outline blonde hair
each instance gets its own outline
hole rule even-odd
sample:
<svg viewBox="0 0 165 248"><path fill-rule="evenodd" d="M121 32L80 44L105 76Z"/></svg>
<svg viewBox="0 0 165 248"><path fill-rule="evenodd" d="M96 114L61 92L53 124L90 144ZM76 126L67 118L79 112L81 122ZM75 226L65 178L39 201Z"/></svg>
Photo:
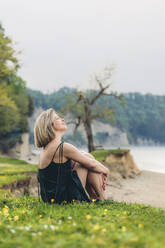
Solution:
<svg viewBox="0 0 165 248"><path fill-rule="evenodd" d="M35 146L39 148L41 147L45 147L49 142L53 140L55 136L53 122L53 117L55 113L56 113L54 109L51 108L47 110L42 112L38 117L36 120L34 127L34 136Z"/></svg>

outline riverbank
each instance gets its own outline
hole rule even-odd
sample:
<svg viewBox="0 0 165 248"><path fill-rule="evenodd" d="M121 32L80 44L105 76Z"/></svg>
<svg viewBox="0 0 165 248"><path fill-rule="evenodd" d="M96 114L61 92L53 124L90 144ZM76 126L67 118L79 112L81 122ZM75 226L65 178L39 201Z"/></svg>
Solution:
<svg viewBox="0 0 165 248"><path fill-rule="evenodd" d="M143 170L141 174L137 175L134 179L130 178L126 179L122 179L115 181L108 181L106 192L108 199L112 199L119 202L136 203L144 204L148 204L152 206L163 208L165 208L165 174L161 173L154 172L148 171Z"/></svg>

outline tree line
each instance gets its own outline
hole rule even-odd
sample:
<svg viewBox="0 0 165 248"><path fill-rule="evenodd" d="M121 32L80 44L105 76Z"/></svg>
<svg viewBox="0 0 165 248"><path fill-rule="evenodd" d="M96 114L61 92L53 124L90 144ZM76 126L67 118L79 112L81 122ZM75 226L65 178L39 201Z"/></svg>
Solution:
<svg viewBox="0 0 165 248"><path fill-rule="evenodd" d="M165 112L165 95L154 95L150 93L146 94L142 94L138 92L128 93L123 94L123 100L122 104L117 98L113 96L101 95L95 104L94 102L93 110L102 113L103 107L112 112L107 113L107 118L99 116L98 120L105 123L111 123L112 126L118 127L121 131L126 132L130 144L137 144L139 138L148 140L152 139L155 143L156 142L160 144L165 144L165 118L164 120ZM43 94L42 92L29 89L27 91L31 96L34 100L35 107L42 107L43 109L52 108L59 112L62 109L68 107L68 102L72 102L70 105L76 106L78 97L76 94L77 90L76 88L63 87L57 91L50 94ZM91 93L96 95L100 91L96 90ZM89 96L91 92L87 89L86 94ZM74 108L69 107L72 113L74 112Z"/></svg>
<svg viewBox="0 0 165 248"><path fill-rule="evenodd" d="M5 30L0 23L0 151L7 152L9 148L13 146L17 141L21 142L21 134L26 131L28 131L28 123L27 121L28 117L32 115L34 108L32 97L27 93L26 88L26 82L19 76L18 76L17 72L20 66L18 59L18 53L13 47L13 42L7 35L6 37Z"/></svg>

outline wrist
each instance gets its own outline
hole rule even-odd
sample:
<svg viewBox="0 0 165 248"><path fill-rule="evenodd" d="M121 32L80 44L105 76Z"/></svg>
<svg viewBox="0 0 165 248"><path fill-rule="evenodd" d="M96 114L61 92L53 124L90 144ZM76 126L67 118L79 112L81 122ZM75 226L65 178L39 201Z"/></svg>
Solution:
<svg viewBox="0 0 165 248"><path fill-rule="evenodd" d="M109 169L105 167L105 174L109 175Z"/></svg>

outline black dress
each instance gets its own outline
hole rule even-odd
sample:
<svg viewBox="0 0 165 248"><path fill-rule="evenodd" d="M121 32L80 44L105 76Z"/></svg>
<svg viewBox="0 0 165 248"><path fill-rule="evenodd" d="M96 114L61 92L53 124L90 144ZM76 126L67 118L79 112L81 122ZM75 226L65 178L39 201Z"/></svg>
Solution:
<svg viewBox="0 0 165 248"><path fill-rule="evenodd" d="M91 202L91 201L88 197L84 189L78 176L76 171L72 169L71 159L68 159L66 162L62 163L63 151L63 142L61 142L59 146L58 146L50 163L46 168L42 169L38 169L38 171L37 178L40 185L40 192L41 198L44 202L53 203L60 203L58 204L65 202L69 203L73 201L74 200L82 201ZM53 162L53 160L58 149L59 149L60 159L59 163L57 163Z"/></svg>

